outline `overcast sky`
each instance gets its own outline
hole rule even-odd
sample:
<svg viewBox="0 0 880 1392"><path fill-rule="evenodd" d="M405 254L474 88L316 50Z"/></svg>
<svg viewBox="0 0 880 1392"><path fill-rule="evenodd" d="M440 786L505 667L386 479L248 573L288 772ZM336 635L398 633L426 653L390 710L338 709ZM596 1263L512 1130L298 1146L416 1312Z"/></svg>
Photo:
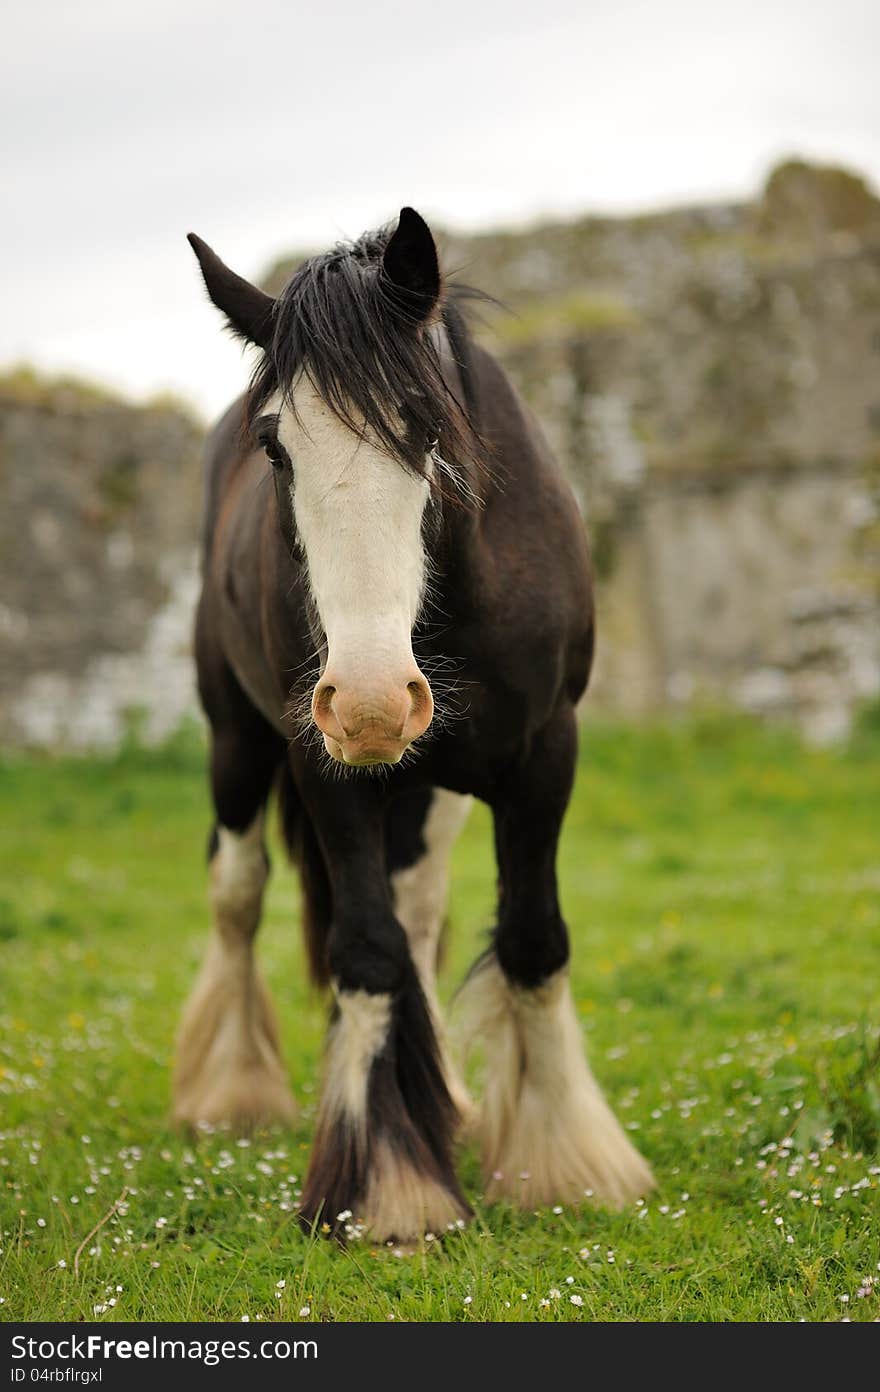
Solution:
<svg viewBox="0 0 880 1392"><path fill-rule="evenodd" d="M478 228L570 212L642 209L686 200L750 196L774 161L791 153L853 165L880 186L879 0L649 0L309 0L34 0L6 9L0 65L0 126L5 144L2 218L4 279L0 366L24 358L43 368L77 371L139 396L169 387L213 415L242 387L247 367L203 296L184 233L193 228L242 274L257 276L282 250L328 244L390 218L404 202L452 227Z"/></svg>

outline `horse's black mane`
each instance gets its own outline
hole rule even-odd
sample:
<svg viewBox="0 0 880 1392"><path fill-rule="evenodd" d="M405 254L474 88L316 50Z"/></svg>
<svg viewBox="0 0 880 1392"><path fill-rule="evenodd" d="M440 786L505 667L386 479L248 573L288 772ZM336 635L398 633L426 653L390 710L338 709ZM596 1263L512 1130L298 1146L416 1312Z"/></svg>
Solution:
<svg viewBox="0 0 880 1392"><path fill-rule="evenodd" d="M428 442L439 439L443 458L453 465L479 459L485 447L480 440L470 338L460 305L464 300L482 297L467 286L445 285L439 310L461 376L463 401L444 378L435 336L420 331L423 316L414 312L413 298L400 292L383 271L382 256L393 230L387 227L308 259L293 275L276 300L272 342L255 370L247 400L246 417L250 425L279 390L291 405L292 388L300 369L305 371L318 394L348 427L360 435L370 434L395 457L421 470Z"/></svg>

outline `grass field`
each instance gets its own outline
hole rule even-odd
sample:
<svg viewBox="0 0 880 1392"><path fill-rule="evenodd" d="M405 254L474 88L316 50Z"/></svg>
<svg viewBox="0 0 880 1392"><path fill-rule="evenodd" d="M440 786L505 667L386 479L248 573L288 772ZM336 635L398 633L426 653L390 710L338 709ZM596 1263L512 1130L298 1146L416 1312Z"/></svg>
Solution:
<svg viewBox="0 0 880 1392"><path fill-rule="evenodd" d="M576 997L593 1066L656 1172L659 1191L622 1214L570 1210L527 1213L482 1203L476 1158L465 1150L460 1169L477 1214L474 1225L405 1256L362 1242L345 1251L300 1235L294 1214L313 1121L325 1008L304 985L295 879L278 848L260 947L284 1026L287 1060L303 1117L295 1133L256 1135L248 1144L220 1134L189 1141L168 1130L169 1070L178 1015L208 932L203 851L210 817L200 741L191 733L152 755L131 747L109 761L10 758L0 769L0 1311L2 1319L249 1320L867 1320L880 1318L880 1084L878 1077L880 950L880 722L866 722L847 750L810 752L793 735L720 719L672 728L588 727L561 856L563 900L573 936ZM450 994L491 923L493 878L487 815L478 808L456 853L445 989Z"/></svg>

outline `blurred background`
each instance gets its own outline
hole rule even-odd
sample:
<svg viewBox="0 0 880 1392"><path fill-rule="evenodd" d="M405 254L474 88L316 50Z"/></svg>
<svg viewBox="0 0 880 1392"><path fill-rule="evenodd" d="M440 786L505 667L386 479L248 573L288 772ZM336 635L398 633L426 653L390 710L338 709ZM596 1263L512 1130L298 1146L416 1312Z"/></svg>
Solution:
<svg viewBox="0 0 880 1392"><path fill-rule="evenodd" d="M2 187L5 277L0 360L0 743L62 748L114 746L138 711L146 738L168 735L195 706L189 637L197 586L201 438L207 425L245 385L250 364L207 302L184 234L195 229L239 272L277 290L300 255L389 220L408 202L432 221L448 268L505 302L478 327L533 405L577 489L592 537L599 583L600 640L592 703L617 715L728 706L795 723L816 742L845 738L857 711L880 695L880 89L876 74L880 11L866 0L729 4L488 0L428 5L154 0L150 5L42 2L9 13L0 65L6 176Z"/></svg>

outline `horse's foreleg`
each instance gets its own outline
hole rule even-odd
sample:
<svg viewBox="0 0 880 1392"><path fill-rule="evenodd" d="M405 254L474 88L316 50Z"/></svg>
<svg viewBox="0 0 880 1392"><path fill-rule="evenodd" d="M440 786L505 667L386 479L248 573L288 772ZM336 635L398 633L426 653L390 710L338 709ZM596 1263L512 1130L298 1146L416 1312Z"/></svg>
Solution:
<svg viewBox="0 0 880 1392"><path fill-rule="evenodd" d="M254 948L269 867L263 836L264 807L277 763L277 744L254 712L248 729L238 725L234 731L213 728L212 781L218 823L211 841L209 870L213 933L197 982L184 1010L178 1037L174 1083L174 1117L180 1124L226 1124L243 1130L258 1124L292 1120L295 1110L281 1057L277 1024L269 995L256 966Z"/></svg>
<svg viewBox="0 0 880 1392"><path fill-rule="evenodd" d="M439 1232L470 1215L454 1174L452 1140L456 1117L445 1079L431 1014L411 958L404 929L394 914L384 860L383 816L374 785L318 785L308 809L322 845L332 883L334 912L329 949L334 1007L328 1035L315 1140L302 1198L301 1222L341 1234L354 1224L377 1240L411 1241L427 1231Z"/></svg>
<svg viewBox="0 0 880 1392"><path fill-rule="evenodd" d="M588 1197L617 1208L653 1187L649 1167L629 1141L589 1069L570 988L568 934L558 903L555 866L558 837L573 778L577 742L573 712L565 711L535 741L527 763L505 777L493 809L501 890L498 924L492 949L477 963L463 989L462 1002L469 1033L481 1042L486 1058L486 1081L479 1128L488 1195L507 1197L528 1208L559 1201L576 1202Z"/></svg>
<svg viewBox="0 0 880 1392"><path fill-rule="evenodd" d="M439 946L447 908L450 854L471 808L472 798L436 788L425 792L421 790L399 798L390 812L388 831L388 857L395 912L406 932L411 955L431 1013L448 1088L463 1122L471 1120L472 1103L450 1053L436 985Z"/></svg>

